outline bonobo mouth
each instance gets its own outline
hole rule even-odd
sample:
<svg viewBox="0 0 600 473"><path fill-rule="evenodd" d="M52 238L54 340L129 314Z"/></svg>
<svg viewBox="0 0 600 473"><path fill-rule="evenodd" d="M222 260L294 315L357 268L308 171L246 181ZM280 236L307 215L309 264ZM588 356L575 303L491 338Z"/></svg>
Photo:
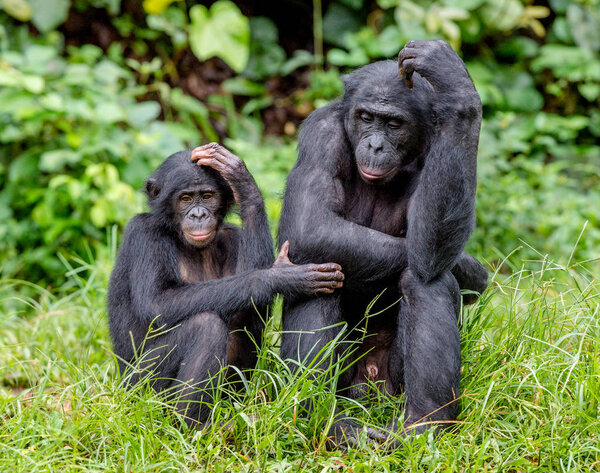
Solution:
<svg viewBox="0 0 600 473"><path fill-rule="evenodd" d="M372 170L367 171L359 165L357 166L359 171L364 179L368 181L377 181L382 179L386 177L396 170L396 166L391 168L386 171Z"/></svg>
<svg viewBox="0 0 600 473"><path fill-rule="evenodd" d="M195 241L202 241L207 239L215 232L211 231L207 231L209 232L186 232L186 235L191 239Z"/></svg>

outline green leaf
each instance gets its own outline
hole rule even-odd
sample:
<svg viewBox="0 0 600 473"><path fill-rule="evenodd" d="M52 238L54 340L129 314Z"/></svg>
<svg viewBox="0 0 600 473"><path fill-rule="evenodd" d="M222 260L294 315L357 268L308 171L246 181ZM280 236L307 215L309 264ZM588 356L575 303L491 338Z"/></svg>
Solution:
<svg viewBox="0 0 600 473"><path fill-rule="evenodd" d="M366 53L361 49L355 48L349 53L346 52L340 49L334 48L329 51L327 57L328 62L334 65L355 67L364 65L368 63L369 59Z"/></svg>
<svg viewBox="0 0 600 473"><path fill-rule="evenodd" d="M597 99L600 95L600 85L593 83L586 83L578 85L578 89L582 96L591 102Z"/></svg>
<svg viewBox="0 0 600 473"><path fill-rule="evenodd" d="M248 19L243 15L235 4L228 0L219 0L213 4L209 11L204 5L194 5L189 12L191 21L190 26L190 45L193 52L198 59L203 60L216 56L221 58L236 72L241 72L248 62L250 41L250 29Z"/></svg>
<svg viewBox="0 0 600 473"><path fill-rule="evenodd" d="M572 3L567 10L567 20L569 24L571 33L577 45L584 49L592 51L596 51L600 50L600 20L596 12L591 9Z"/></svg>
<svg viewBox="0 0 600 473"><path fill-rule="evenodd" d="M153 120L157 118L161 111L159 103L152 101L147 101L145 102L137 103L127 108L127 121L132 125L139 128L142 128Z"/></svg>
<svg viewBox="0 0 600 473"><path fill-rule="evenodd" d="M45 33L55 28L64 22L67 17L70 4L70 0L28 0L33 12L32 21L35 26L40 32Z"/></svg>
<svg viewBox="0 0 600 473"><path fill-rule="evenodd" d="M2 0L1 6L7 14L18 20L25 22L30 20L32 16L32 11L30 6L26 0Z"/></svg>
<svg viewBox="0 0 600 473"><path fill-rule="evenodd" d="M71 150L62 149L45 152L41 156L39 166L40 170L45 172L52 173L56 172L62 169L67 165L76 163L80 161L81 157L79 154Z"/></svg>
<svg viewBox="0 0 600 473"><path fill-rule="evenodd" d="M523 4L518 0L504 0L500 1L489 1L483 6L481 14L483 19L490 29L502 31L510 31L518 25L524 10Z"/></svg>
<svg viewBox="0 0 600 473"><path fill-rule="evenodd" d="M344 38L347 33L356 32L360 29L362 22L360 16L354 11L340 4L333 3L328 9L323 19L323 36L325 41L336 46L346 46Z"/></svg>
<svg viewBox="0 0 600 473"><path fill-rule="evenodd" d="M223 89L235 95L250 96L255 96L262 95L266 90L265 86L261 84L252 81L241 77L234 77L223 82Z"/></svg>
<svg viewBox="0 0 600 473"><path fill-rule="evenodd" d="M284 76L289 74L298 68L315 63L315 59L314 55L309 52L305 50L296 50L291 58L286 61L280 68L280 73Z"/></svg>
<svg viewBox="0 0 600 473"><path fill-rule="evenodd" d="M39 76L31 75L24 75L22 78L22 85L24 89L35 94L38 94L43 91L45 86L45 82L43 78Z"/></svg>

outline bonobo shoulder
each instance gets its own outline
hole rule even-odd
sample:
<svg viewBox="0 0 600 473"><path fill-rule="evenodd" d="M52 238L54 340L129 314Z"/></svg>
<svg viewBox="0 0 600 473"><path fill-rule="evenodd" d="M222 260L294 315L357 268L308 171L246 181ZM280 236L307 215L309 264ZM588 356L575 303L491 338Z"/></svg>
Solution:
<svg viewBox="0 0 600 473"><path fill-rule="evenodd" d="M149 242L155 240L164 241L165 232L164 231L155 217L150 213L142 213L136 215L130 220L125 228L122 245L126 245L129 241L134 240L139 244L140 241L145 241Z"/></svg>
<svg viewBox="0 0 600 473"><path fill-rule="evenodd" d="M335 155L341 149L347 146L347 137L344 128L344 112L341 102L335 102L312 112L302 125L299 137L299 153L297 165L301 165L307 163L311 165L319 166L326 163L323 158L325 153L329 156Z"/></svg>
<svg viewBox="0 0 600 473"><path fill-rule="evenodd" d="M300 133L300 139L313 139L320 135L329 141L339 133L343 133L343 108L341 102L335 102L313 111L308 117L303 124Z"/></svg>

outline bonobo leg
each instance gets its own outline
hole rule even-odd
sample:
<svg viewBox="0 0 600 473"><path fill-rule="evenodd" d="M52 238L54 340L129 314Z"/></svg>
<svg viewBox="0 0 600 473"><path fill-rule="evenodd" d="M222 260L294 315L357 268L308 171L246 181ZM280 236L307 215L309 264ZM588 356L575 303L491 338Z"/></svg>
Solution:
<svg viewBox="0 0 600 473"><path fill-rule="evenodd" d="M326 370L337 361L337 356L342 354L346 348L352 349L353 345L342 343L337 344L333 351L323 349L337 337L346 327L341 324L345 320L342 313L339 293L325 296L287 303L284 309L283 328L281 355L284 360L291 360L293 369L297 369L299 364ZM359 446L361 434L363 427L342 415L338 415L329 432L330 446L343 449L349 446ZM352 364L338 377L337 384L338 390L349 387L354 376L356 367L352 362L354 356L349 356L345 361ZM381 441L381 433L372 429L365 429L368 437L364 441L371 442L373 437Z"/></svg>
<svg viewBox="0 0 600 473"><path fill-rule="evenodd" d="M143 372L152 372L152 385L158 391L169 390L169 396L177 400L176 411L183 416L189 427L200 426L208 419L214 390L218 381L216 375L227 362L229 330L218 314L205 312L187 319L177 327L147 344L140 367Z"/></svg>
<svg viewBox="0 0 600 473"><path fill-rule="evenodd" d="M458 284L450 272L446 272L431 282L425 283L410 271L406 270L400 282L403 298L399 315L399 326L394 352L389 360L403 361L390 367L393 381L400 381L402 376L406 398L404 427L406 435L419 434L432 427L437 430L453 425L448 422L456 419L458 408L460 369L460 338L457 324L460 307L460 293ZM437 426L429 424L441 421Z"/></svg>
<svg viewBox="0 0 600 473"><path fill-rule="evenodd" d="M299 365L311 366L325 370L330 366L331 350L325 350L325 354L318 355L325 347L335 339L344 328L339 294L325 296L290 302L286 302L284 309L281 355L284 360L291 360L295 371ZM343 374L343 378L350 376Z"/></svg>

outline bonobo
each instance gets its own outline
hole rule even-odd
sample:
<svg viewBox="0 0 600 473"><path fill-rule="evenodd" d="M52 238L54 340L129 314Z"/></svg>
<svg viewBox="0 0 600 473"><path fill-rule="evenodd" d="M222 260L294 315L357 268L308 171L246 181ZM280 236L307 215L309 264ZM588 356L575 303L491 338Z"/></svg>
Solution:
<svg viewBox="0 0 600 473"><path fill-rule="evenodd" d="M294 265L287 258L288 244L284 244L277 260L273 264L273 246L261 195L252 177L241 160L220 145L210 144L188 151L176 153L167 158L147 181L145 188L152 212L137 215L129 222L111 278L108 299L110 333L121 371L132 370L132 383L137 382L142 375L150 375L153 387L177 397L177 411L183 415L188 425L203 425L208 418L214 387L213 378L223 366L232 365L242 369L253 367L256 359L255 344L260 344L262 323L257 311L262 314L276 292L288 297L326 295L341 287L343 278L340 266L334 263ZM240 207L242 228L222 222L235 200Z"/></svg>
<svg viewBox="0 0 600 473"><path fill-rule="evenodd" d="M479 262L462 251L475 223L476 159L481 117L481 101L461 59L444 41L410 41L399 54L399 62L381 61L361 68L346 76L344 98L310 114L299 135L299 158L288 179L279 230L280 240L290 240L290 256L296 263L335 261L343 267L346 278L343 290L328 295L289 300L284 303L282 357L306 363L339 333L341 322L360 329L347 335L363 342L354 355L352 365L340 375L336 386L344 395L356 398L365 394L365 383L372 382L391 395L404 390L406 398L404 428L400 435L419 433L432 426L438 430L456 420L459 394L460 348L457 320L460 307L460 288L472 291L462 297L469 304L487 287L487 272ZM333 442L343 447L356 442L359 426L339 414L330 434ZM365 308L385 289L370 312L380 314L368 318L367 335L363 340ZM390 436L370 428L368 438L377 441ZM330 360L314 360L326 368ZM391 420L387 432L398 427Z"/></svg>

